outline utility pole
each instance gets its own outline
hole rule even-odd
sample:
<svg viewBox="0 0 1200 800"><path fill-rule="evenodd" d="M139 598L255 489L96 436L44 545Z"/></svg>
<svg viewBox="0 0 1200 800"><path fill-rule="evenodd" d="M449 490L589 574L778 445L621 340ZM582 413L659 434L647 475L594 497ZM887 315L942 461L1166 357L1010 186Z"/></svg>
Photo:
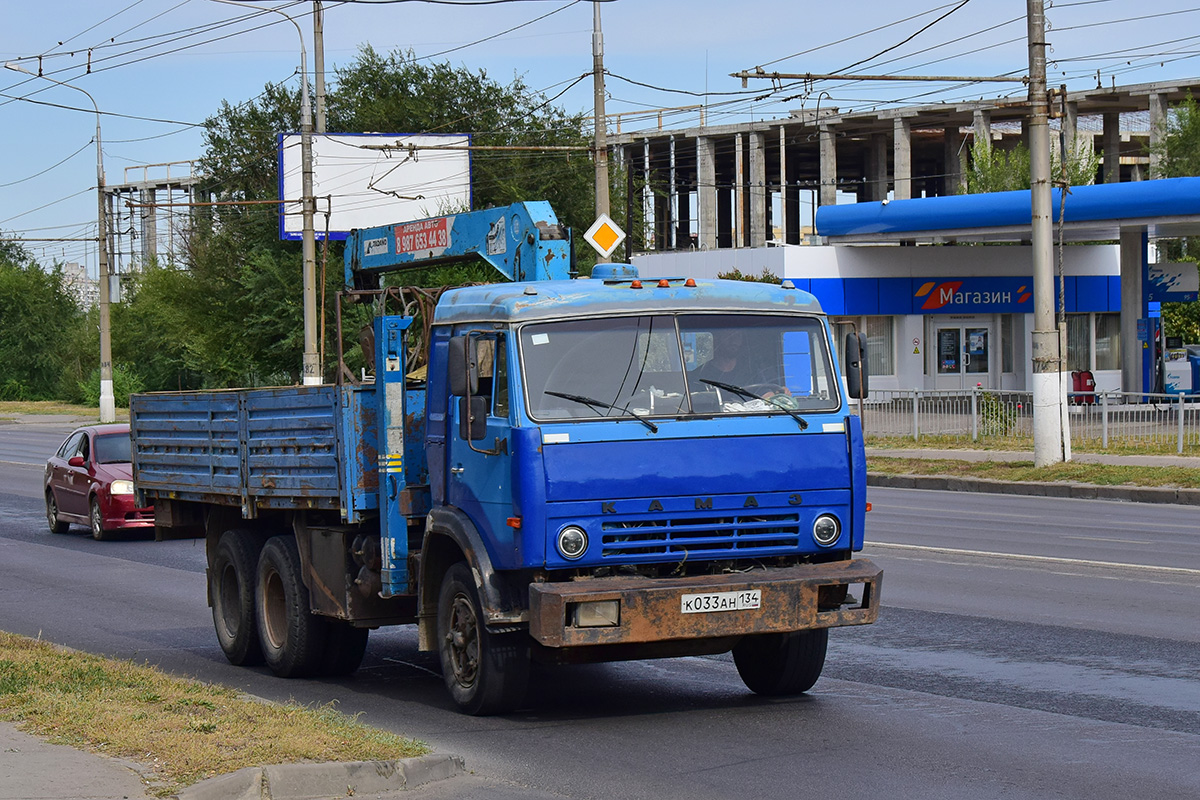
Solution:
<svg viewBox="0 0 1200 800"><path fill-rule="evenodd" d="M593 0L594 15L592 41L594 87L595 141L595 198L596 216L609 215L609 185L605 105L605 89L603 59L603 38L601 27L600 2ZM610 261L610 257L599 255L596 263L606 263Z"/></svg>
<svg viewBox="0 0 1200 800"><path fill-rule="evenodd" d="M1053 255L1051 214L1052 210L1047 87L1046 81L1044 0L1027 0L1027 30L1030 71L1029 98L1029 139L1031 159L1031 192L1034 308L1034 330L1032 334L1032 352L1035 466L1044 466L1070 459L1068 430L1065 418L1065 389L1062 370L1063 334L1056 325L1054 311Z"/></svg>
<svg viewBox="0 0 1200 800"><path fill-rule="evenodd" d="M323 44L323 10L321 0L314 0L313 24L314 28L315 113L315 132L319 134L326 132L325 98L325 79Z"/></svg>

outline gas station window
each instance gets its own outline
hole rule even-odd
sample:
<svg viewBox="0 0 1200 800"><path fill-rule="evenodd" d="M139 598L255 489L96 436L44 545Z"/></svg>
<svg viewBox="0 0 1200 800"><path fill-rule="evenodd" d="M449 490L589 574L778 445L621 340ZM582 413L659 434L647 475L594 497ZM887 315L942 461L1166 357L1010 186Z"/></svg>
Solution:
<svg viewBox="0 0 1200 800"><path fill-rule="evenodd" d="M1116 313L1101 313L1096 315L1095 328L1095 370L1117 370L1121 368L1120 357L1120 315Z"/></svg>
<svg viewBox="0 0 1200 800"><path fill-rule="evenodd" d="M1091 341L1090 314L1066 314L1067 336L1067 367L1070 371L1091 370Z"/></svg>

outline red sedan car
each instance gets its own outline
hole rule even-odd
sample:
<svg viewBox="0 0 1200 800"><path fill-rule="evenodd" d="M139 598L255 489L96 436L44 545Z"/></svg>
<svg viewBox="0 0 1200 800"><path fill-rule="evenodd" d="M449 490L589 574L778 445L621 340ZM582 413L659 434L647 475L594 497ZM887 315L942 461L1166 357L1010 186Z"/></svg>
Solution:
<svg viewBox="0 0 1200 800"><path fill-rule="evenodd" d="M128 424L110 424L83 427L71 433L53 456L48 459L45 474L45 495L48 525L53 534L67 533L71 523L90 526L93 539L104 540L111 532L141 528L154 528L153 508L136 508L132 477L130 428Z"/></svg>

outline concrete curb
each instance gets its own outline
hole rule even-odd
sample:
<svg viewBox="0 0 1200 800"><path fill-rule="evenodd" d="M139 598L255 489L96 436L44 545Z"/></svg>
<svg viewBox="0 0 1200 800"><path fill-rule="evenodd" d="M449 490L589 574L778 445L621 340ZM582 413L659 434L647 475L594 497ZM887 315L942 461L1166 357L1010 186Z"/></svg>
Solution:
<svg viewBox="0 0 1200 800"><path fill-rule="evenodd" d="M1033 482L1002 481L980 478L910 475L891 475L868 472L868 485L899 488L959 491L1080 499L1096 499L1132 502L1174 504L1200 506L1200 489L1164 487L1110 486L1068 482L1037 483Z"/></svg>
<svg viewBox="0 0 1200 800"><path fill-rule="evenodd" d="M309 763L251 767L200 782L174 796L179 800L319 800L395 792L454 777L465 772L464 758L456 755L428 755L420 757L392 761Z"/></svg>

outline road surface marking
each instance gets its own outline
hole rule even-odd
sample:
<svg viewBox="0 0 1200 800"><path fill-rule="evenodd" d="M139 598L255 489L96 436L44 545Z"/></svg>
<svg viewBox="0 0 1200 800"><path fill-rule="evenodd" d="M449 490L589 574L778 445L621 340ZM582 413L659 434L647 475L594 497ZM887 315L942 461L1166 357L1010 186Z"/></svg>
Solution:
<svg viewBox="0 0 1200 800"><path fill-rule="evenodd" d="M1200 576L1200 569L1158 566L1066 558L947 548L881 542L872 540L867 545L885 548L967 556L1002 558L1035 562L1111 568L1120 568Z"/></svg>

